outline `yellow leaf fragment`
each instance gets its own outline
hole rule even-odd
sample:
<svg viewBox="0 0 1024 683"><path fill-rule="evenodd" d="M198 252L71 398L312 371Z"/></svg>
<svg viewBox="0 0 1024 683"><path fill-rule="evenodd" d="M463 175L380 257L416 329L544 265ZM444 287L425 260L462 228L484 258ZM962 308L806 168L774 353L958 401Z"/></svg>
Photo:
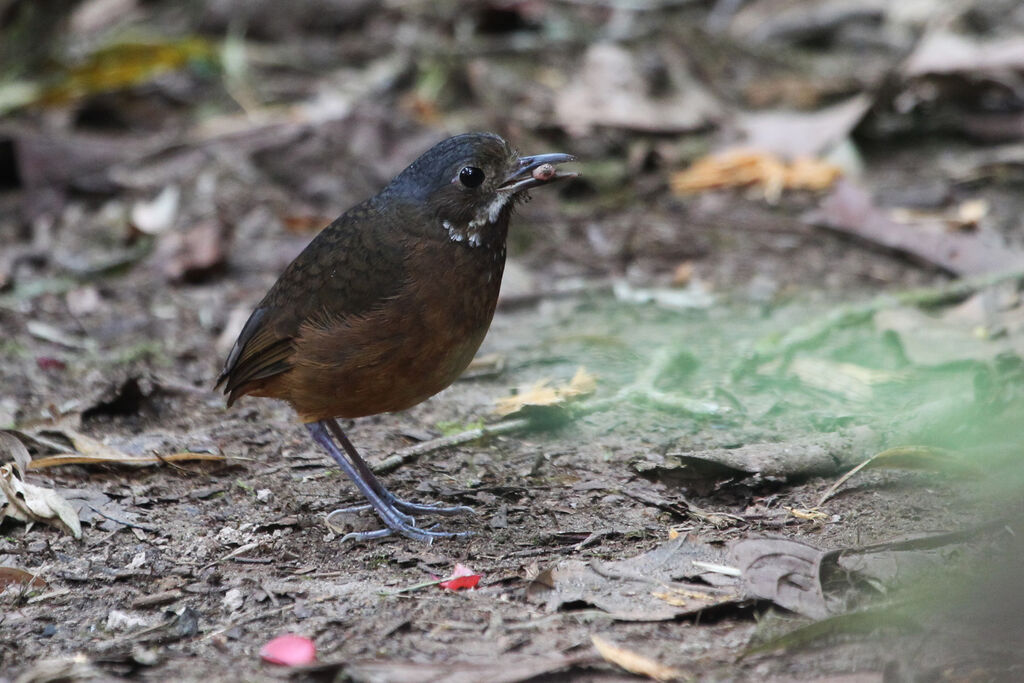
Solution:
<svg viewBox="0 0 1024 683"><path fill-rule="evenodd" d="M810 509L786 507L785 509L796 518L811 521L824 521L828 519L829 515L817 509Z"/></svg>
<svg viewBox="0 0 1024 683"><path fill-rule="evenodd" d="M60 81L44 89L37 101L44 105L60 105L92 94L115 91L146 83L163 74L194 65L209 69L216 63L216 54L212 45L201 38L187 38L182 40L161 42L129 42L110 45L102 48L93 53L82 62L63 73Z"/></svg>
<svg viewBox="0 0 1024 683"><path fill-rule="evenodd" d="M698 160L687 169L673 175L669 181L675 193L684 195L716 189L754 187L761 189L766 199L772 201L777 199L783 190L807 190L818 191L828 189L843 173L838 166L822 160L804 157L788 162L773 154L753 149L733 149L704 157Z"/></svg>
<svg viewBox="0 0 1024 683"><path fill-rule="evenodd" d="M705 592L676 588L669 588L664 591L652 592L651 595L671 605L681 607L686 607L690 602L695 601L707 604L716 604L722 600L722 596L716 596Z"/></svg>
<svg viewBox="0 0 1024 683"><path fill-rule="evenodd" d="M607 661L614 664L631 673L648 677L658 681L668 681L683 678L684 674L679 670L662 664L650 658L614 644L607 640L596 635L592 635L591 639L594 646L602 657Z"/></svg>
<svg viewBox="0 0 1024 683"><path fill-rule="evenodd" d="M498 399L495 411L498 415L507 416L517 412L527 406L549 406L563 404L573 399L593 393L596 389L596 378L581 366L570 381L564 385L552 385L550 379L543 379L533 384L516 394Z"/></svg>

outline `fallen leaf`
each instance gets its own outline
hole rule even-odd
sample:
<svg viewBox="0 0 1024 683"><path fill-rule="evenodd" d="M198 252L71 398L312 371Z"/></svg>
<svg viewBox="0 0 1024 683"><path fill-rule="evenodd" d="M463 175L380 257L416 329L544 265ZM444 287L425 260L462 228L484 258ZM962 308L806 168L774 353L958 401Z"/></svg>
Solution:
<svg viewBox="0 0 1024 683"><path fill-rule="evenodd" d="M260 651L260 656L263 660L273 664L292 667L309 665L316 661L316 647L312 640L302 636L290 634L274 638L263 646Z"/></svg>
<svg viewBox="0 0 1024 683"><path fill-rule="evenodd" d="M744 586L749 595L769 600L782 607L815 619L823 618L831 614L825 598L821 581L821 565L826 553L804 543L776 538L757 538L739 541L732 546L730 554L730 563L740 569Z"/></svg>
<svg viewBox="0 0 1024 683"><path fill-rule="evenodd" d="M12 432L5 430L0 430L0 463L14 462L23 472L26 469L31 461L31 456L28 450L22 441Z"/></svg>
<svg viewBox="0 0 1024 683"><path fill-rule="evenodd" d="M81 538L81 527L79 518L73 507L54 490L24 482L15 475L14 466L7 464L0 467L0 491L6 499L6 506L0 509L0 520L5 515L25 522L38 521L53 525L64 530L77 539Z"/></svg>
<svg viewBox="0 0 1024 683"><path fill-rule="evenodd" d="M441 588L453 591L463 589L472 589L477 586L482 576L473 572L470 568L460 563L456 563L450 580L443 581L438 584Z"/></svg>
<svg viewBox="0 0 1024 683"><path fill-rule="evenodd" d="M6 566L0 566L0 592L3 592L7 586L17 584L28 585L32 587L44 587L47 585L46 581L40 578L35 574L19 568Z"/></svg>
<svg viewBox="0 0 1024 683"><path fill-rule="evenodd" d="M877 450L881 438L878 432L867 426L859 426L845 430L808 436L785 442L770 442L749 444L735 448L716 448L684 452L668 453L656 463L639 461L634 467L645 477L659 481L692 485L697 483L736 477L740 473L757 474L770 477L801 477L811 474L834 473L841 468L852 466L862 460L865 452Z"/></svg>
<svg viewBox="0 0 1024 683"><path fill-rule="evenodd" d="M662 664L648 657L614 644L596 635L592 635L591 640L595 648L605 660L616 665L629 672L651 678L658 681L667 681L677 679L684 676L682 671Z"/></svg>
<svg viewBox="0 0 1024 683"><path fill-rule="evenodd" d="M651 551L627 559L609 562L570 560L563 561L544 573L544 581L531 581L527 598L535 602L543 602L548 611L554 611L564 605L589 604L622 621L658 621L671 619L744 599L736 579L730 579L721 587L710 586L703 579L707 571L698 563L719 565L724 564L724 554L718 549L685 535L669 541Z"/></svg>
<svg viewBox="0 0 1024 683"><path fill-rule="evenodd" d="M624 47L608 42L593 44L585 53L580 71L562 92L557 93L555 103L557 118L566 129L583 133L598 125L659 133L674 132L686 132L705 127L719 115L721 107L714 97L694 78L688 73L684 64L675 74L686 81L685 88L678 87L665 97L652 97L647 90L645 78L632 53Z"/></svg>
<svg viewBox="0 0 1024 683"><path fill-rule="evenodd" d="M56 84L43 90L38 103L45 105L60 105L93 94L118 90L147 82L162 74L200 63L212 64L216 62L216 49L207 41L200 38L188 38L174 41L128 42L105 46L89 55L82 63L66 70Z"/></svg>
<svg viewBox="0 0 1024 683"><path fill-rule="evenodd" d="M209 461L218 462L227 460L226 456L216 454L189 452L180 452L161 456L133 456L122 453L115 455L87 455L70 453L46 456L33 460L27 468L34 470L57 466L75 465L114 464L132 466L139 466L166 463L197 461Z"/></svg>
<svg viewBox="0 0 1024 683"><path fill-rule="evenodd" d="M572 399L591 394L596 390L596 379L581 366L566 385L551 385L551 379L543 379L526 388L518 394L498 399L495 412L502 416L508 416L518 412L527 406L549 406L562 404Z"/></svg>
<svg viewBox="0 0 1024 683"><path fill-rule="evenodd" d="M795 160L816 158L826 154L848 136L871 106L871 97L861 94L839 103L809 113L791 110L763 111L741 115L738 126L744 135L742 143L745 147ZM805 170L797 170L798 175Z"/></svg>
<svg viewBox="0 0 1024 683"><path fill-rule="evenodd" d="M168 280L194 283L203 281L221 269L226 262L227 248L225 228L217 218L201 221L184 231L170 231L163 234L152 260L159 264Z"/></svg>
<svg viewBox="0 0 1024 683"><path fill-rule="evenodd" d="M683 195L717 189L755 187L760 190L767 201L776 201L784 190L808 190L817 191L829 189L843 173L839 167L831 163L803 156L789 163L772 153L750 148L729 150L704 157L696 161L687 169L672 176L670 182L674 193Z"/></svg>
<svg viewBox="0 0 1024 683"><path fill-rule="evenodd" d="M1024 252L999 243L999 237L980 230L974 233L950 232L942 220L922 221L909 225L897 222L875 204L871 195L863 188L852 182L845 181L837 184L835 190L823 200L819 208L804 217L804 221L844 234L848 234L885 248L908 254L957 275L973 275L1018 270L1024 267Z"/></svg>

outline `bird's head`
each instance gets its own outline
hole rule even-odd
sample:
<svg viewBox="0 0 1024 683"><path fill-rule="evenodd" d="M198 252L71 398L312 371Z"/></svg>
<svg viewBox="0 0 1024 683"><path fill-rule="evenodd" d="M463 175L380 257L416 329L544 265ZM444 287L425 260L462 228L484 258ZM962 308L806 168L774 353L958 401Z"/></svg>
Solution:
<svg viewBox="0 0 1024 683"><path fill-rule="evenodd" d="M573 172L558 171L554 165L576 160L573 156L561 153L521 156L501 137L486 133L471 133L449 138L435 145L395 178L385 191L392 199L398 196L415 202L424 209L430 224L427 230L437 229L451 241L463 243L471 247L486 245L503 239L508 217L517 198L523 198L525 190L579 175Z"/></svg>

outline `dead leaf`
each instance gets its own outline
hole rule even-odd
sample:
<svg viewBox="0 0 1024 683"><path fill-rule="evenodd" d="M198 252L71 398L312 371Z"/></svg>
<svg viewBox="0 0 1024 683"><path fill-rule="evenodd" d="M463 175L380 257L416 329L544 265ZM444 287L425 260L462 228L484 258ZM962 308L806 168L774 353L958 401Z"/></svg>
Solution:
<svg viewBox="0 0 1024 683"><path fill-rule="evenodd" d="M134 456L118 452L118 455L86 455L69 453L46 456L34 460L29 464L29 469L36 470L50 467L68 465L82 465L113 464L131 466L141 466L165 463L197 461L211 461L218 462L227 460L226 456L207 453L181 452L161 456Z"/></svg>
<svg viewBox="0 0 1024 683"><path fill-rule="evenodd" d="M717 189L755 187L761 190L766 200L775 202L784 190L807 190L818 191L830 188L842 174L841 169L833 164L812 158L800 157L789 163L774 154L751 148L740 148L713 154L698 160L687 169L672 176L670 182L674 193L683 195Z"/></svg>
<svg viewBox="0 0 1024 683"><path fill-rule="evenodd" d="M199 62L213 64L216 60L216 52L213 45L203 39L194 37L173 41L142 43L122 43L105 46L91 54L80 64L67 69L55 85L44 89L38 103L45 105L60 105L92 94L113 91L147 82L161 74L180 69Z"/></svg>
<svg viewBox="0 0 1024 683"><path fill-rule="evenodd" d="M573 399L592 394L596 389L596 378L581 366L567 384L551 386L551 379L543 379L526 388L518 394L498 399L495 413L502 416L507 416L517 413L527 406L551 406L563 404Z"/></svg>
<svg viewBox="0 0 1024 683"><path fill-rule="evenodd" d="M819 208L805 216L805 222L821 226L844 234L848 234L885 248L908 254L957 275L974 275L1024 269L1024 252L999 243L998 236L982 231L968 234L948 231L943 223L936 221L920 222L912 226L899 223L875 205L872 197L866 190L852 182L839 182L834 191L823 200Z"/></svg>
<svg viewBox="0 0 1024 683"><path fill-rule="evenodd" d="M12 432L5 430L0 430L0 463L13 462L23 471L27 469L31 460L31 456L28 450L22 441Z"/></svg>
<svg viewBox="0 0 1024 683"><path fill-rule="evenodd" d="M17 584L40 588L47 585L46 581L40 578L35 574L16 567L0 566L0 594L9 586Z"/></svg>
<svg viewBox="0 0 1024 683"><path fill-rule="evenodd" d="M596 635L592 635L591 640L594 646L605 660L616 665L629 672L659 681L675 680L684 676L682 671L662 664L650 658L612 643Z"/></svg>
<svg viewBox="0 0 1024 683"><path fill-rule="evenodd" d="M624 621L662 621L744 599L735 580L725 588L710 587L706 582L686 581L688 577L704 576L706 570L695 562L723 565L723 553L715 547L696 541L688 534L669 541L649 552L630 558L613 562L565 560L541 575L545 579L531 582L527 598L544 603L548 611L555 611L565 604L586 603L604 611L616 619ZM665 595L675 596L676 600L664 600Z"/></svg>
<svg viewBox="0 0 1024 683"><path fill-rule="evenodd" d="M561 125L570 131L584 133L597 125L659 133L692 131L706 126L719 116L721 108L715 98L694 78L686 73L685 65L675 71L677 78L686 80L685 87L677 86L672 93L664 97L652 97L647 90L646 81L630 50L615 44L606 42L592 45L584 55L581 69L564 90L555 94L556 115Z"/></svg>
<svg viewBox="0 0 1024 683"><path fill-rule="evenodd" d="M824 552L805 544L785 539L762 538L739 541L732 546L730 554L730 563L741 569L744 588L748 594L769 600L784 608L815 619L823 618L832 614L826 603L820 577Z"/></svg>
<svg viewBox="0 0 1024 683"><path fill-rule="evenodd" d="M7 464L0 467L0 490L6 499L6 505L2 510L1 520L4 515L27 522L39 521L56 526L69 533L76 539L81 539L81 527L79 518L73 507L54 490L24 482L14 473L14 466Z"/></svg>
<svg viewBox="0 0 1024 683"><path fill-rule="evenodd" d="M225 228L218 219L208 219L197 223L185 231L171 231L163 235L152 260L160 264L164 274L170 281L200 282L219 271L226 263L227 248Z"/></svg>
<svg viewBox="0 0 1024 683"><path fill-rule="evenodd" d="M734 477L741 473L784 478L819 473L835 473L839 468L852 466L863 460L865 452L877 450L881 436L870 427L861 426L841 431L810 436L786 442L749 444L736 448L720 448L686 452L669 453L658 463L640 462L635 465L637 471L649 479L656 479L667 483L690 485L697 482Z"/></svg>
<svg viewBox="0 0 1024 683"><path fill-rule="evenodd" d="M775 155L791 160L812 159L826 154L849 135L871 106L871 97L861 94L839 103L811 112L788 110L759 112L744 114L737 123L744 136L742 143L744 147ZM810 171L811 167L795 170L798 177Z"/></svg>

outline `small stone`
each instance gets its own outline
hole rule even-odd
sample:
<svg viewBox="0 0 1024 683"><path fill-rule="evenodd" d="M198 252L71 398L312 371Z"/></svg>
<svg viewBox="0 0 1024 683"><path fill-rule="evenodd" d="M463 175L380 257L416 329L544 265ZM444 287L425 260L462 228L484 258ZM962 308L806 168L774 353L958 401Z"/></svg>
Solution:
<svg viewBox="0 0 1024 683"><path fill-rule="evenodd" d="M240 610L244 603L244 596L242 591L237 588L232 588L226 592L222 600L222 605L227 612L235 612Z"/></svg>
<svg viewBox="0 0 1024 683"><path fill-rule="evenodd" d="M144 615L136 614L121 610L113 610L108 613L106 624L106 628L111 631L127 631L149 626L149 619Z"/></svg>

